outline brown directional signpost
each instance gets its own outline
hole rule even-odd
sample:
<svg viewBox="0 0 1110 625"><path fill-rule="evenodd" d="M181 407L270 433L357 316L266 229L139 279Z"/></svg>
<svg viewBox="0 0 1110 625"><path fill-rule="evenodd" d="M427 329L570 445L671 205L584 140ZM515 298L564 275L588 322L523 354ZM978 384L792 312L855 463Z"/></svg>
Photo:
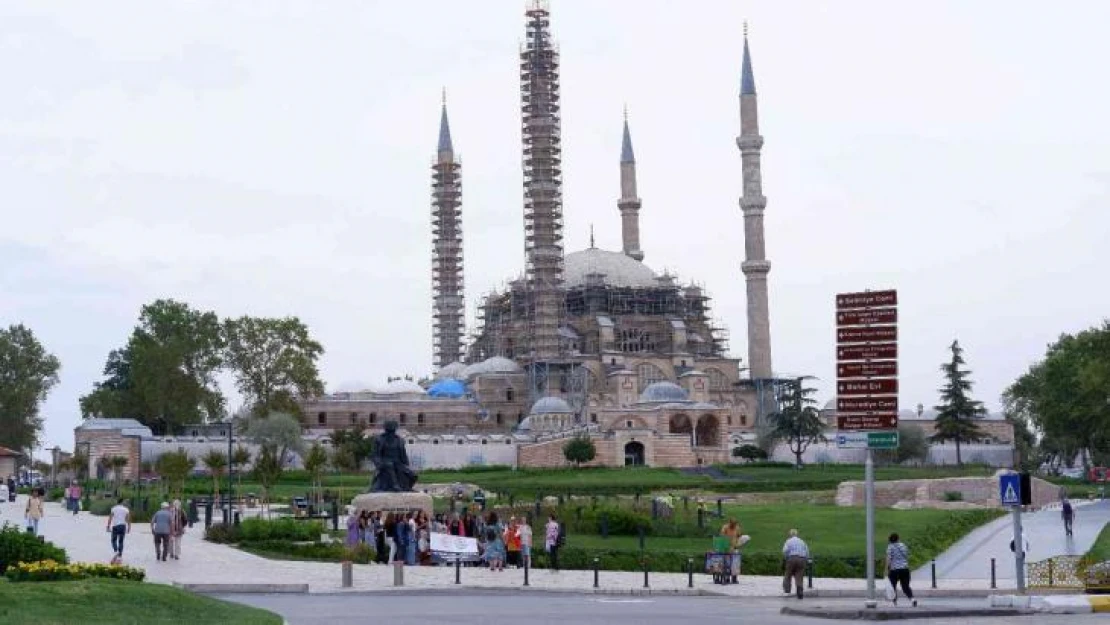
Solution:
<svg viewBox="0 0 1110 625"><path fill-rule="evenodd" d="M872 450L897 448L898 444L898 369L897 292L892 290L837 294L836 299L837 394L837 447L866 449L865 476L867 572L867 608L876 608L874 560L874 480Z"/></svg>

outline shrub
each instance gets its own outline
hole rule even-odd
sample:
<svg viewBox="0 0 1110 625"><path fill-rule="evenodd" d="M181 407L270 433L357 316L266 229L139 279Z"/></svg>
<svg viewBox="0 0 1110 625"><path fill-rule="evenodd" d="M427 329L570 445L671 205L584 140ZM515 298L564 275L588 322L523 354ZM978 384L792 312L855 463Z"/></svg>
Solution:
<svg viewBox="0 0 1110 625"><path fill-rule="evenodd" d="M238 530L241 542L254 542L268 540L312 541L318 540L321 534L325 532L324 524L316 521L298 521L291 518L273 520L257 519L247 519L242 522Z"/></svg>
<svg viewBox="0 0 1110 625"><path fill-rule="evenodd" d="M35 562L43 560L52 560L57 562L66 563L68 559L65 551L51 543L40 541L38 537L31 535L18 526L5 523L0 529L0 573L4 572L10 567L22 562Z"/></svg>
<svg viewBox="0 0 1110 625"><path fill-rule="evenodd" d="M138 581L143 581L146 573L141 569L119 565L109 565L94 563L79 563L67 564L49 560L26 562L20 562L9 567L5 574L10 581L18 582L69 581L94 577Z"/></svg>
<svg viewBox="0 0 1110 625"><path fill-rule="evenodd" d="M652 535L654 531L652 520L649 515L637 513L628 509L612 507L583 508L580 522L568 516L564 521L568 526L568 530L573 533L601 534L602 519L607 516L608 520L608 534L615 535L637 536L640 526L644 528L645 535Z"/></svg>
<svg viewBox="0 0 1110 625"><path fill-rule="evenodd" d="M278 540L267 540L242 544L243 549L263 556L280 557L284 559L306 560L331 562L350 561L361 564L367 564L373 562L375 555L374 550L367 545L360 544L350 548L339 542L325 544L317 542L311 543L294 543Z"/></svg>
<svg viewBox="0 0 1110 625"><path fill-rule="evenodd" d="M947 502L956 502L963 501L963 493L959 491L946 491L943 495L943 500Z"/></svg>
<svg viewBox="0 0 1110 625"><path fill-rule="evenodd" d="M768 457L767 452L755 445L750 444L746 444L734 449L733 448L732 456L744 459L750 462L762 460L766 460Z"/></svg>
<svg viewBox="0 0 1110 625"><path fill-rule="evenodd" d="M214 524L205 529L205 540L219 544L225 544L236 543L240 541L240 534L238 530L238 526L234 525L230 526L223 524Z"/></svg>

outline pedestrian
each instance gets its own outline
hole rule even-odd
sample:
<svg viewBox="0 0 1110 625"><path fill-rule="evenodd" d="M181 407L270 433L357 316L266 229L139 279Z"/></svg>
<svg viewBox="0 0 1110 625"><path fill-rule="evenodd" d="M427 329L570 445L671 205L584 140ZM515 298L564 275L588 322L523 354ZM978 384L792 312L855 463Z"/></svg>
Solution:
<svg viewBox="0 0 1110 625"><path fill-rule="evenodd" d="M798 535L798 530L791 529L783 547L784 568L783 591L785 595L791 595L791 583L793 579L796 595L799 600L803 599L803 578L805 569L808 563L809 555L808 546Z"/></svg>
<svg viewBox="0 0 1110 625"><path fill-rule="evenodd" d="M549 556L550 568L554 572L559 570L558 554L563 542L565 542L565 534L560 523L558 521L556 516L553 512L549 517L549 520L545 526L545 549Z"/></svg>
<svg viewBox="0 0 1110 625"><path fill-rule="evenodd" d="M361 515L352 510L347 516L346 527L346 548L354 548L359 542Z"/></svg>
<svg viewBox="0 0 1110 625"><path fill-rule="evenodd" d="M1071 537L1073 536L1073 522L1075 514L1074 508L1069 499L1065 497L1062 504L1062 517L1065 528L1066 536Z"/></svg>
<svg viewBox="0 0 1110 625"><path fill-rule="evenodd" d="M74 516L76 516L80 509L80 503L82 495L82 489L76 480L73 480L70 486L67 490L69 498L68 502L69 508Z"/></svg>
<svg viewBox="0 0 1110 625"><path fill-rule="evenodd" d="M170 537L172 533L173 516L169 509L169 502L162 502L159 511L155 512L151 519L151 527L154 540L156 560L166 561L169 551Z"/></svg>
<svg viewBox="0 0 1110 625"><path fill-rule="evenodd" d="M37 536L38 535L39 525L44 513L43 502L43 493L41 489L32 489L25 511L25 515L27 527L27 531Z"/></svg>
<svg viewBox="0 0 1110 625"><path fill-rule="evenodd" d="M736 574L730 574L732 583L738 583L737 575L739 575L739 554L740 538L742 533L741 528L738 522L735 518L730 518L728 523L721 527L720 534L728 539L729 553L729 562L728 570Z"/></svg>
<svg viewBox="0 0 1110 625"><path fill-rule="evenodd" d="M171 557L176 560L180 560L182 539L188 524L188 520L181 503L180 499L175 499L171 506L171 511L173 523L171 530L170 549Z"/></svg>
<svg viewBox="0 0 1110 625"><path fill-rule="evenodd" d="M900 583L904 595L912 601L912 606L917 608L917 601L914 597L910 584L909 553L908 547L900 541L898 533L892 533L889 537L889 541L886 552L885 568L887 576L893 590L892 601L897 606L897 587Z"/></svg>
<svg viewBox="0 0 1110 625"><path fill-rule="evenodd" d="M410 512L406 515L404 523L406 528L404 547L404 558L406 565L413 565L417 564L417 534L416 515Z"/></svg>
<svg viewBox="0 0 1110 625"><path fill-rule="evenodd" d="M131 529L131 521L130 510L125 504L125 500L121 497L115 506L111 508L108 520L106 526L106 531L111 532L111 544L113 552L117 558L122 558L124 547L124 543L125 535L130 533Z"/></svg>
<svg viewBox="0 0 1110 625"><path fill-rule="evenodd" d="M398 524L395 516L393 512L388 512L383 525L383 531L385 535L385 539L388 546L388 556L385 563L392 564L398 551L399 545L397 537L397 528Z"/></svg>
<svg viewBox="0 0 1110 625"><path fill-rule="evenodd" d="M521 566L521 543L518 531L518 520L514 517L510 517L509 524L503 535L507 555L506 560L507 565L518 568Z"/></svg>
<svg viewBox="0 0 1110 625"><path fill-rule="evenodd" d="M484 536L486 544L483 556L491 571L503 571L506 557L506 547L503 537L504 529L499 522L496 513L492 512L488 515L485 527Z"/></svg>
<svg viewBox="0 0 1110 625"><path fill-rule="evenodd" d="M518 524L516 532L520 545L520 553L522 561L522 565L527 568L531 566L531 556L533 540L533 530L526 517L522 522Z"/></svg>

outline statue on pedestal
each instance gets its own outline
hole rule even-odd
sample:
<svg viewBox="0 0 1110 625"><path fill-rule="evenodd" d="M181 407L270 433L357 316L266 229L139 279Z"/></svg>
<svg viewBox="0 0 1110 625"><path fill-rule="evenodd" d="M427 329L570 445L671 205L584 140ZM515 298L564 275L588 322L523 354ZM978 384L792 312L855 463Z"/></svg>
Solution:
<svg viewBox="0 0 1110 625"><path fill-rule="evenodd" d="M392 419L384 423L385 431L375 439L375 445L371 459L375 466L375 472L370 487L370 492L410 492L417 479L415 472L410 467L404 440L397 435L398 423Z"/></svg>

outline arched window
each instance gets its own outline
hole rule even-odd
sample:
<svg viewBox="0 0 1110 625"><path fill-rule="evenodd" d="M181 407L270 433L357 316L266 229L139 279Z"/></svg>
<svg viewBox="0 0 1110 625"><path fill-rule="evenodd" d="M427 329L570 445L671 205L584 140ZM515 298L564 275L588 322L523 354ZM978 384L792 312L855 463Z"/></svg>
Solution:
<svg viewBox="0 0 1110 625"><path fill-rule="evenodd" d="M705 371L709 379L709 389L715 391L727 390L730 386L728 378L721 370L714 368L707 368Z"/></svg>
<svg viewBox="0 0 1110 625"><path fill-rule="evenodd" d="M655 351L655 344L651 334L638 328L630 328L617 331L617 340L620 351L634 353Z"/></svg>
<svg viewBox="0 0 1110 625"><path fill-rule="evenodd" d="M371 425L375 425L377 421L377 416L375 412L371 412L369 416L369 424Z"/></svg>
<svg viewBox="0 0 1110 625"><path fill-rule="evenodd" d="M514 389L510 387L506 389L506 401L514 401Z"/></svg>
<svg viewBox="0 0 1110 625"><path fill-rule="evenodd" d="M357 423L358 417L357 412L354 412L350 413L349 418L350 425L356 425Z"/></svg>
<svg viewBox="0 0 1110 625"><path fill-rule="evenodd" d="M327 419L327 412L320 412L317 416L318 425L326 425Z"/></svg>
<svg viewBox="0 0 1110 625"><path fill-rule="evenodd" d="M661 369L653 364L644 362L646 363L641 363L636 366L636 371L638 378L638 389L641 393L649 384L666 380L666 377Z"/></svg>
<svg viewBox="0 0 1110 625"><path fill-rule="evenodd" d="M425 414L423 413L418 413L417 418L417 424L420 425L424 425L425 423Z"/></svg>
<svg viewBox="0 0 1110 625"><path fill-rule="evenodd" d="M399 424L403 425L404 424L406 423L407 417L405 413L400 413L399 416Z"/></svg>
<svg viewBox="0 0 1110 625"><path fill-rule="evenodd" d="M496 424L501 425L503 424L503 417L502 413L496 413Z"/></svg>

